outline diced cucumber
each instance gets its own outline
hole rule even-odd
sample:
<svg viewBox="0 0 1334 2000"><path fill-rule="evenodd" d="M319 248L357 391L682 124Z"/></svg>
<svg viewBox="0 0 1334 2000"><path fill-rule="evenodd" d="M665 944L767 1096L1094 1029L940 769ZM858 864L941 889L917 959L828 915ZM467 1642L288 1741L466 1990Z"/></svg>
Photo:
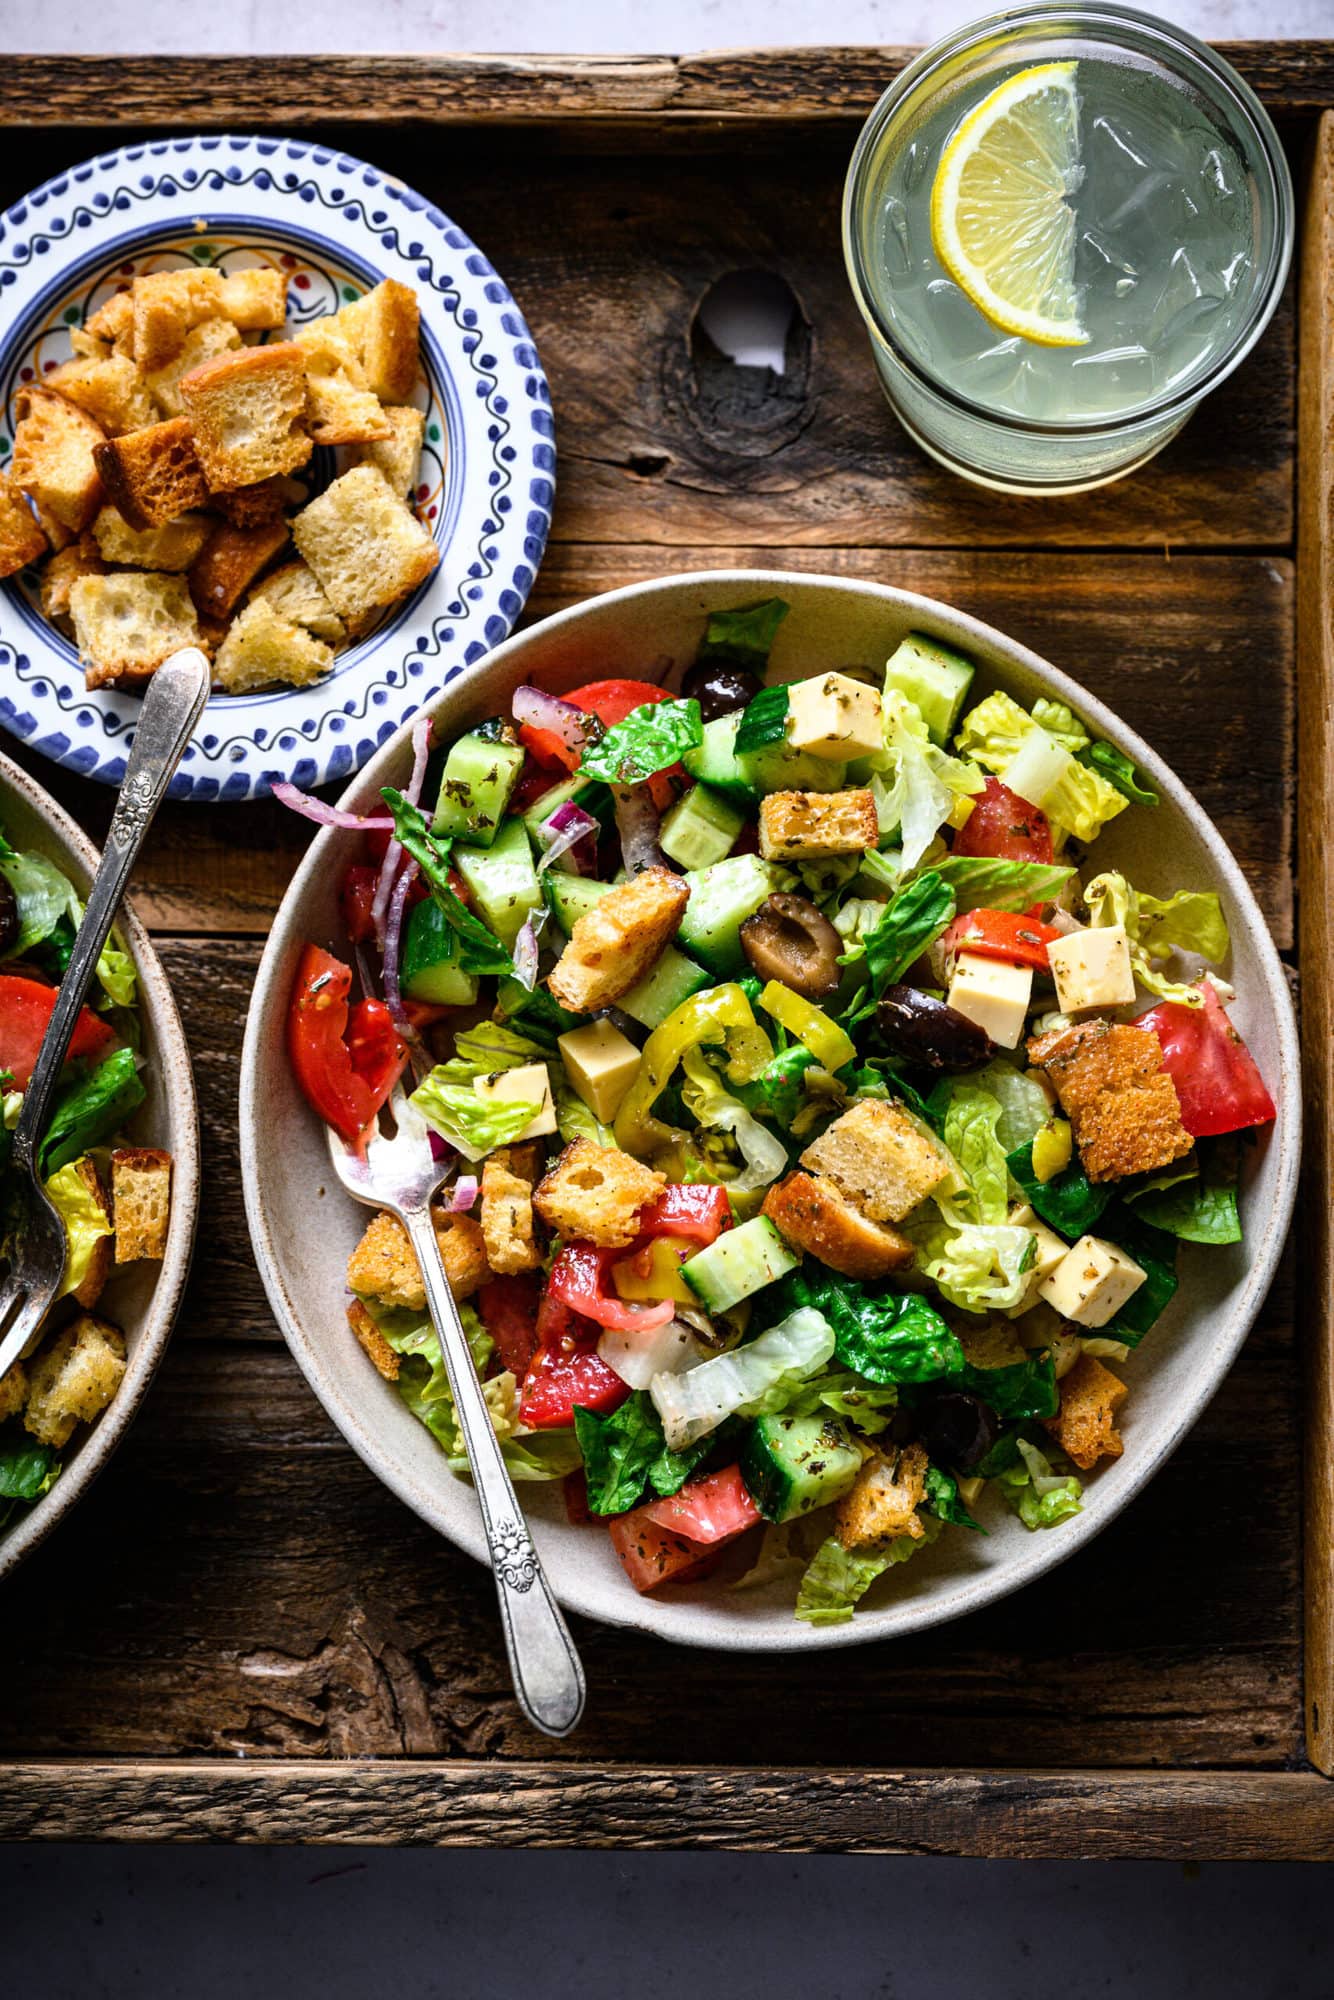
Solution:
<svg viewBox="0 0 1334 2000"><path fill-rule="evenodd" d="M686 870L700 869L727 857L745 822L745 813L723 795L698 782L671 808L662 820L659 841L662 851Z"/></svg>
<svg viewBox="0 0 1334 2000"><path fill-rule="evenodd" d="M406 997L432 1005L471 1005L477 1000L478 977L460 969L458 938L437 903L428 898L413 907L404 930L400 976L401 989Z"/></svg>
<svg viewBox="0 0 1334 2000"><path fill-rule="evenodd" d="M435 834L459 837L483 848L494 841L523 765L526 752L519 746L486 738L475 732L460 737L449 750L440 784L432 827Z"/></svg>
<svg viewBox="0 0 1334 2000"><path fill-rule="evenodd" d="M944 748L953 733L976 670L972 662L950 648L919 633L910 633L900 644L886 666L885 687L899 690L918 707L933 742Z"/></svg>
<svg viewBox="0 0 1334 2000"><path fill-rule="evenodd" d="M545 823L561 804L571 802L604 823L610 819L613 810L610 790L602 781L576 774L554 785L539 796L523 813L524 823L534 844L541 851L551 843L541 832Z"/></svg>
<svg viewBox="0 0 1334 2000"><path fill-rule="evenodd" d="M502 825L488 848L455 841L451 857L470 892L478 914L508 948L512 947L526 919L543 899L523 821L512 817Z"/></svg>
<svg viewBox="0 0 1334 2000"><path fill-rule="evenodd" d="M678 942L708 969L724 978L746 969L746 962L739 938L740 927L775 890L776 882L772 866L754 854L727 858L685 876L691 892L678 934Z"/></svg>
<svg viewBox="0 0 1334 2000"><path fill-rule="evenodd" d="M682 762L691 776L742 804L755 804L764 793L785 789L828 791L838 789L843 779L839 766L779 743L738 756L735 744L743 712L714 719L704 726L700 745L683 753Z"/></svg>
<svg viewBox="0 0 1334 2000"><path fill-rule="evenodd" d="M550 869L541 876L542 891L546 901L561 928L569 936L576 922L615 885Z"/></svg>
<svg viewBox="0 0 1334 2000"><path fill-rule="evenodd" d="M712 1314L722 1313L797 1266L799 1261L768 1217L760 1215L720 1235L715 1242L692 1256L683 1267L683 1272L705 1311Z"/></svg>
<svg viewBox="0 0 1334 2000"><path fill-rule="evenodd" d="M669 945L643 980L615 1003L619 1009L650 1030L656 1028L683 1002L712 983L712 975Z"/></svg>
<svg viewBox="0 0 1334 2000"><path fill-rule="evenodd" d="M845 1426L830 1415L801 1417L763 1416L754 1422L738 1458L742 1479L761 1514L770 1522L786 1522L842 1498L855 1483L862 1460Z"/></svg>
<svg viewBox="0 0 1334 2000"><path fill-rule="evenodd" d="M742 710L714 719L703 725L700 745L683 752L682 762L692 777L746 803L753 802L756 795L750 780L741 769L735 750L735 741L742 717Z"/></svg>

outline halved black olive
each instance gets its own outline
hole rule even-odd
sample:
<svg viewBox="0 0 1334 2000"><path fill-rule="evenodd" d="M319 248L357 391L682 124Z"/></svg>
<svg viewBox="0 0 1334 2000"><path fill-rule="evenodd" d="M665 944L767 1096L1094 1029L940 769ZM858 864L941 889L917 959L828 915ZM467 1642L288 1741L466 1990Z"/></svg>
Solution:
<svg viewBox="0 0 1334 2000"><path fill-rule="evenodd" d="M718 662L703 661L693 664L683 676L682 695L699 701L702 719L705 723L745 708L760 690L761 684L758 678L748 670Z"/></svg>
<svg viewBox="0 0 1334 2000"><path fill-rule="evenodd" d="M923 1068L955 1074L985 1064L995 1052L990 1038L980 1026L940 999L907 985L887 986L877 1006L875 1021L879 1036L894 1053Z"/></svg>
<svg viewBox="0 0 1334 2000"><path fill-rule="evenodd" d="M1000 1427L996 1412L978 1396L962 1390L944 1390L918 1404L916 1411L918 1437L931 1459L956 1471L967 1473L984 1458L996 1442Z"/></svg>
<svg viewBox="0 0 1334 2000"><path fill-rule="evenodd" d="M0 874L0 958L7 956L16 946L20 931L20 922L16 895L12 885L6 876Z"/></svg>
<svg viewBox="0 0 1334 2000"><path fill-rule="evenodd" d="M759 978L776 980L814 1002L829 996L837 989L840 979L839 958L845 943L831 923L805 898L779 892L768 897L758 911L740 926L740 942L753 969Z"/></svg>

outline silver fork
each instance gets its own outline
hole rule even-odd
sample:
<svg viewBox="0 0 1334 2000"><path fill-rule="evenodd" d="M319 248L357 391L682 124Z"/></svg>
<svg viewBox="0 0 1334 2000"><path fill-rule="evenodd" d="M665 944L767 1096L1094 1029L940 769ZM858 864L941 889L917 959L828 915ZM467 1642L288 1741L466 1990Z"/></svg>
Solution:
<svg viewBox="0 0 1334 2000"><path fill-rule="evenodd" d="M18 1360L54 1300L65 1270L66 1234L58 1213L45 1193L37 1168L38 1144L46 1128L55 1090L79 1015L142 842L208 699L211 671L205 654L193 648L175 654L157 670L147 689L107 840L13 1136L12 1162L19 1172L21 1213L12 1233L9 1267L0 1283L0 1380Z"/></svg>
<svg viewBox="0 0 1334 2000"><path fill-rule="evenodd" d="M449 1164L433 1157L425 1126L415 1112L408 1112L402 1087L396 1087L388 1105L397 1126L392 1138L377 1128L360 1155L326 1127L333 1167L343 1187L359 1202L395 1213L406 1229L422 1273L428 1306L439 1340L488 1541L510 1669L519 1705L534 1727L556 1738L569 1734L581 1719L586 1691L582 1666L521 1514L442 1261L429 1204Z"/></svg>

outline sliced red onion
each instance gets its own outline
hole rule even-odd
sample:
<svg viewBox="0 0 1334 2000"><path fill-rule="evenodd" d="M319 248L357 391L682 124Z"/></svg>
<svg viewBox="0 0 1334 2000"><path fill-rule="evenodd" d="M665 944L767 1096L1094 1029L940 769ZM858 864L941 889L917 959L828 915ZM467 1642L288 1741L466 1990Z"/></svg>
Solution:
<svg viewBox="0 0 1334 2000"><path fill-rule="evenodd" d="M566 801L556 809L541 826L541 837L552 835L551 842L540 859L537 869L539 876L590 834L597 834L599 821L571 801Z"/></svg>
<svg viewBox="0 0 1334 2000"><path fill-rule="evenodd" d="M531 685L522 685L514 692L512 711L515 723L529 725L546 730L557 736L566 747L574 751L582 751L588 740L586 717L577 707Z"/></svg>
<svg viewBox="0 0 1334 2000"><path fill-rule="evenodd" d="M383 941L383 980L386 1004L399 1032L413 1043L417 1038L404 1008L399 981L399 969L403 921L407 896L419 871L417 863L410 858L399 874L391 894Z"/></svg>
<svg viewBox="0 0 1334 2000"><path fill-rule="evenodd" d="M474 1175L461 1175L455 1185L449 1205L450 1211L456 1213L466 1212L473 1207L478 1197L479 1189L479 1181Z"/></svg>
<svg viewBox="0 0 1334 2000"><path fill-rule="evenodd" d="M391 896L404 851L398 839L392 839L387 846L372 903L371 916L377 942L383 954L386 941L386 926ZM430 750L431 722L429 715L419 714L414 723L412 731L413 763L411 775L403 794L405 802L418 808Z"/></svg>
<svg viewBox="0 0 1334 2000"><path fill-rule="evenodd" d="M453 1150L441 1135L434 1128L427 1126L427 1133L428 1141L432 1158L438 1162L446 1160Z"/></svg>
<svg viewBox="0 0 1334 2000"><path fill-rule="evenodd" d="M414 721L411 738L414 756L412 773L403 795L412 805L420 805L421 792L425 777L431 744L431 717L420 713Z"/></svg>
<svg viewBox="0 0 1334 2000"><path fill-rule="evenodd" d="M539 961L537 932L531 917L528 917L518 934L512 955L515 979L530 992L534 989L537 978Z"/></svg>
<svg viewBox="0 0 1334 2000"><path fill-rule="evenodd" d="M658 843L659 815L646 785L612 787L615 813L626 873L631 877L651 867L669 865Z"/></svg>
<svg viewBox="0 0 1334 2000"><path fill-rule="evenodd" d="M319 825L359 831L393 831L393 819L383 815L359 815L334 806L305 793L286 781L279 781L271 786L272 795L283 805Z"/></svg>

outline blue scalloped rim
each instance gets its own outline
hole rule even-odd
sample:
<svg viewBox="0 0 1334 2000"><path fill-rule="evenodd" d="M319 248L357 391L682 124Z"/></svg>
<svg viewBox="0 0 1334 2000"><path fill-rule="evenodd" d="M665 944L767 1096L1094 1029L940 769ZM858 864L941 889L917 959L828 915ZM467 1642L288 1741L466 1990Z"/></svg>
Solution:
<svg viewBox="0 0 1334 2000"><path fill-rule="evenodd" d="M231 802L264 794L278 777L305 787L346 780L418 708L510 634L544 553L554 497L555 445L548 386L525 322L502 281L463 231L415 192L349 155L296 140L222 136L154 142L101 156L51 180L0 216L0 316L10 287L80 231L95 232L85 253L63 260L50 282L33 291L0 339L0 380L7 409L26 346L58 297L160 242L181 240L181 213L206 216L209 231L241 231L286 250L320 252L369 285L389 273L414 283L423 302L423 363L448 436L448 470L435 536L442 548L442 566L387 622L343 655L315 687L246 697L214 695L171 788L172 797ZM0 726L63 766L112 785L121 781L138 714L136 698L109 690L89 695L69 641L36 614L13 581L0 587ZM337 242L306 225L298 209L280 219L243 210L234 197L246 187L337 215L349 234ZM148 200L180 206L132 228L113 227L113 220ZM455 545L465 498L481 523ZM386 274L368 253L377 245L396 266ZM226 211L205 202L221 192L229 198Z"/></svg>

